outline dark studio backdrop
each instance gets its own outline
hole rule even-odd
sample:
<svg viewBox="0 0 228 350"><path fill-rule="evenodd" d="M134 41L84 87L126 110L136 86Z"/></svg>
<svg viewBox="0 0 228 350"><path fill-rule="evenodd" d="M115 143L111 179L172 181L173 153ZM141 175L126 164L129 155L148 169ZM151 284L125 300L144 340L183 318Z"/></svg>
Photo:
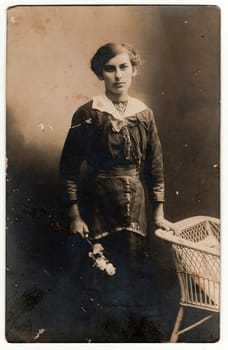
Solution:
<svg viewBox="0 0 228 350"><path fill-rule="evenodd" d="M78 283L72 265L88 264L77 257L77 242L62 229L63 214L58 175L58 167L61 150L74 112L79 106L103 91L103 85L89 69L89 61L98 47L107 42L116 41L131 43L140 53L144 61L130 91L131 95L143 100L154 111L162 145L165 165L166 191L165 213L168 220L173 221L196 215L219 216L219 125L220 103L219 79L220 41L220 12L216 6L17 6L8 9L7 42L7 152L8 162L7 185L7 252L6 331L8 342L85 342L89 341L158 342L167 340L175 319L178 303L178 292L177 282L166 245L154 238L151 230L150 253L153 275L146 282L151 294L150 312L139 317L116 310L116 314L107 309L102 311L102 317L97 314L98 303L94 305L94 296L83 296L84 284L77 297L73 286ZM182 340L192 342L214 342L218 336L218 319L186 336ZM123 323L121 333L114 330L121 319Z"/></svg>

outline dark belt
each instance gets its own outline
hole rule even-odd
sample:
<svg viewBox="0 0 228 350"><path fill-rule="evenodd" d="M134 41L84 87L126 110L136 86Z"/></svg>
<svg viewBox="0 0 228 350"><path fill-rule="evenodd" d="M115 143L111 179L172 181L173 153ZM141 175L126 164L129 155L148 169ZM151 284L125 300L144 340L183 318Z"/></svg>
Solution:
<svg viewBox="0 0 228 350"><path fill-rule="evenodd" d="M95 172L95 176L98 177L115 177L126 176L135 177L139 177L139 169L135 166L131 166L127 165L129 166L119 167L115 167L108 169L100 169Z"/></svg>

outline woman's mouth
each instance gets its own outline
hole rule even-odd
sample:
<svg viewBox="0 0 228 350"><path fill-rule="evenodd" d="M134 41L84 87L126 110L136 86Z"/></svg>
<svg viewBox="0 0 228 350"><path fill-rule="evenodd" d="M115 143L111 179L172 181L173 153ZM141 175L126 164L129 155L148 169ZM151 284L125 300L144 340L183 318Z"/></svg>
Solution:
<svg viewBox="0 0 228 350"><path fill-rule="evenodd" d="M113 84L115 85L113 86L120 87L121 87L125 85L127 83L123 82L118 82Z"/></svg>

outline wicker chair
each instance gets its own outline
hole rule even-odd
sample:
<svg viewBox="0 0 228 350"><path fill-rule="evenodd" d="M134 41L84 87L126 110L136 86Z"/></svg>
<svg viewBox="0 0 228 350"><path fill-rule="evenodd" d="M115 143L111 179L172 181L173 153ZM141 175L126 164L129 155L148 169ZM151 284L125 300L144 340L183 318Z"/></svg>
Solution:
<svg viewBox="0 0 228 350"><path fill-rule="evenodd" d="M215 218L203 216L197 216L177 222L173 224L173 231L166 231L159 229L155 230L155 235L169 242L173 257L179 282L181 294L181 298L175 324L171 335L170 342L177 342L180 335L196 327L218 313L220 309L220 229L219 220ZM189 307L211 311L209 315L192 324L185 328L180 330L181 323L184 316L184 308Z"/></svg>

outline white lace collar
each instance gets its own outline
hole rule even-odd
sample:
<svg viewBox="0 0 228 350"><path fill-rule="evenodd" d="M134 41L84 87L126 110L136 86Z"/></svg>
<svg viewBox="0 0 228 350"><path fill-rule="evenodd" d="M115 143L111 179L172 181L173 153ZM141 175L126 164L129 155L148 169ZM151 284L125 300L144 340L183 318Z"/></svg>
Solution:
<svg viewBox="0 0 228 350"><path fill-rule="evenodd" d="M118 119L122 119L127 117L132 116L146 109L147 109L147 107L144 103L137 99L132 97L128 97L128 104L125 112L123 118L116 109L111 100L104 94L103 94L93 97L93 99L92 108L98 110L102 112L106 112L110 114L115 118Z"/></svg>

